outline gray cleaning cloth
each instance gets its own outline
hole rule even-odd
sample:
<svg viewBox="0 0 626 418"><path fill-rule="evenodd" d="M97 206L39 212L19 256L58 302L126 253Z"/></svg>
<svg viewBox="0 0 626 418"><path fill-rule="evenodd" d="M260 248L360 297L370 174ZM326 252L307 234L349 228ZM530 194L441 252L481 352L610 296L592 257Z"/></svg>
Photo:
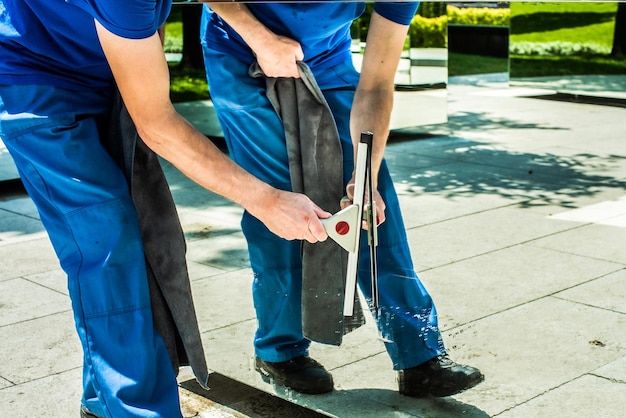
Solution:
<svg viewBox="0 0 626 418"><path fill-rule="evenodd" d="M265 78L267 90L266 94L283 123L287 147L292 188L294 192L303 193L324 210L334 214L340 210L340 201L344 193L343 179L342 148L333 115L308 66L299 61L300 78L276 78L266 77L256 62L250 67L249 74L254 78ZM340 345L344 334L361 326L365 320L361 306L356 294L354 316L343 317L343 309L347 254L335 241L328 239L324 242L312 244L303 240L302 247L302 310L304 335L311 340L332 345Z"/></svg>
<svg viewBox="0 0 626 418"><path fill-rule="evenodd" d="M102 139L103 145L122 169L128 181L132 198L139 216L155 327L164 340L173 366L176 371L182 366L190 365L199 383L206 388L209 375L192 298L186 260L186 244L184 235L170 190L156 154L147 147L138 135L135 126L126 109L120 96L117 92L107 132Z"/></svg>

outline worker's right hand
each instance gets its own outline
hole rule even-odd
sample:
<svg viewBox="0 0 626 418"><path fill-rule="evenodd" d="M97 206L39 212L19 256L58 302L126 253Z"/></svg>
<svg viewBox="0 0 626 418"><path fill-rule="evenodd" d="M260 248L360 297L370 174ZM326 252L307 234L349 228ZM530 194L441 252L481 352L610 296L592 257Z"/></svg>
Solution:
<svg viewBox="0 0 626 418"><path fill-rule="evenodd" d="M272 198L267 200L265 204L261 204L249 212L263 222L268 229L275 234L287 240L304 240L313 243L326 240L328 236L324 227L320 221L320 218L329 218L331 214L321 209L306 196L302 194L295 193L279 190L275 190Z"/></svg>
<svg viewBox="0 0 626 418"><path fill-rule="evenodd" d="M300 78L299 71L296 62L304 60L304 54L300 43L292 39L282 36L276 35L274 42L264 44L262 48L257 47L255 51L257 61L266 77L272 77L274 78L283 77Z"/></svg>

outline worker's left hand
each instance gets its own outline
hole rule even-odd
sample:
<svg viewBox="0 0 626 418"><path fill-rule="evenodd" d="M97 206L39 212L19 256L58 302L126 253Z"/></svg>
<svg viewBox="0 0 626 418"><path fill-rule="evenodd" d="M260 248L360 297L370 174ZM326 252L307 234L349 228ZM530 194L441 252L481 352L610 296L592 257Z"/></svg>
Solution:
<svg viewBox="0 0 626 418"><path fill-rule="evenodd" d="M377 189L375 189L373 195L374 193L374 199L376 206L376 216L377 226L381 224L385 221L385 210L386 206L385 203ZM347 199L344 198L340 203L342 209L352 204L354 197L355 181L354 177L347 183L346 189ZM367 193L366 194L364 200L364 205L367 205L369 203ZM367 223L363 220L363 229L367 229Z"/></svg>
<svg viewBox="0 0 626 418"><path fill-rule="evenodd" d="M274 41L263 45L262 49L258 48L254 51L259 65L266 76L276 78L281 77L296 78L300 78L299 70L296 63L304 59L303 51L300 43L292 39L282 36L275 36Z"/></svg>

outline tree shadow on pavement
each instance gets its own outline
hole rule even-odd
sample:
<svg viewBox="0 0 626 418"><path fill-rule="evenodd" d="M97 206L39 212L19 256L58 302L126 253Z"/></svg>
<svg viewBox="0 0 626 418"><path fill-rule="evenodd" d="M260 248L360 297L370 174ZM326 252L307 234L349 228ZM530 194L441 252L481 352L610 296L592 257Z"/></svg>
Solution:
<svg viewBox="0 0 626 418"><path fill-rule="evenodd" d="M399 132L391 136L386 157L394 177L394 182L401 184L404 195L434 194L448 198L469 197L484 194L498 195L528 207L535 206L554 205L566 208L576 207L576 199L585 196L591 196L609 188L626 190L626 154L575 152L576 144L550 142L552 146L547 145L548 151L518 151L510 148L520 148L513 142L494 139L498 131L510 129L524 131L515 133L520 142L526 142L526 148L539 149L544 131L561 131L569 129L563 127L517 122L513 120L487 118L486 114L474 113L456 114L447 126L449 133L438 136L425 136L415 132ZM480 133L476 135L476 126L480 126ZM532 140L538 145L529 148ZM464 138L465 131L472 132Z"/></svg>

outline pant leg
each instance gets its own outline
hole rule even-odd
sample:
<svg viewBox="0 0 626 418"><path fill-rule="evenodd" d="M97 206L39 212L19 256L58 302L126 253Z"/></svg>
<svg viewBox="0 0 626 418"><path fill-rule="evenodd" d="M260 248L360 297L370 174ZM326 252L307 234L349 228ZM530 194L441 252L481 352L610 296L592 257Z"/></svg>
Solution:
<svg viewBox="0 0 626 418"><path fill-rule="evenodd" d="M0 134L15 162L26 188L36 205L61 264L68 276L68 285L77 330L84 352L83 403L94 413L108 417L181 417L176 378L164 344L153 325L143 251L137 215L128 192L126 182L119 169L100 145L95 115L106 111L107 103L106 96L89 92L70 92L47 86L0 86Z"/></svg>
<svg viewBox="0 0 626 418"><path fill-rule="evenodd" d="M210 50L205 45L204 50L208 81L214 106L227 142L231 158L249 172L275 187L285 190L291 189L283 125L265 95L265 82L249 77L247 65L227 55ZM252 287L254 304L258 322L258 326L254 339L255 354L265 361L283 361L307 354L310 341L303 336L301 305L302 268L299 241L287 241L273 234L257 219L246 212L242 219L242 229L247 241L251 265L254 275Z"/></svg>
<svg viewBox="0 0 626 418"><path fill-rule="evenodd" d="M384 160L379 173L378 190L386 204L386 220L378 229L377 265L378 269L379 303L379 312L372 312L377 319L378 327L385 341L386 348L396 370L403 369L417 365L445 352L438 326L436 308L429 294L419 279L414 269L399 203L391 177ZM353 148L349 132L349 114L358 77L350 62L316 74L316 78L334 114L343 147L344 159L344 183L348 181L351 176L354 165L353 156ZM370 256L365 232L363 232L360 251L358 281L359 286L371 306Z"/></svg>
<svg viewBox="0 0 626 418"><path fill-rule="evenodd" d="M380 312L376 313L378 326L386 340L386 347L395 369L403 369L417 365L444 352L434 304L414 270L397 196L387 168L383 164L379 177L379 191L387 204L386 221L379 229L378 264L379 274ZM283 189L289 189L288 163L284 143L283 127L263 94L264 85L247 76L247 68L231 57L212 51L205 47L205 59L212 98L234 160L267 182ZM293 243L285 242L292 250L280 251L277 244L261 234L263 226L249 227L252 217L245 215L242 224L248 243L255 282L253 289L258 318L260 323L255 342L258 354L268 361L285 360L277 351L275 342L287 336L285 330L300 329L300 298L291 294L290 309L284 309L280 304L270 305L270 301L287 288L296 291L294 281L301 281L300 256ZM350 62L315 74L318 84L323 91L336 120L343 148L344 168L344 183L350 178L354 165L352 147L349 131L349 115L358 76ZM359 268L359 285L366 297L370 297L369 253L366 240L362 238L362 244ZM299 350L300 346L295 333L289 333L290 340ZM284 279L289 286L276 286ZM274 261L284 263L277 269ZM275 350L265 350L267 343ZM262 338L270 335L277 338ZM297 311L298 315L288 316Z"/></svg>

